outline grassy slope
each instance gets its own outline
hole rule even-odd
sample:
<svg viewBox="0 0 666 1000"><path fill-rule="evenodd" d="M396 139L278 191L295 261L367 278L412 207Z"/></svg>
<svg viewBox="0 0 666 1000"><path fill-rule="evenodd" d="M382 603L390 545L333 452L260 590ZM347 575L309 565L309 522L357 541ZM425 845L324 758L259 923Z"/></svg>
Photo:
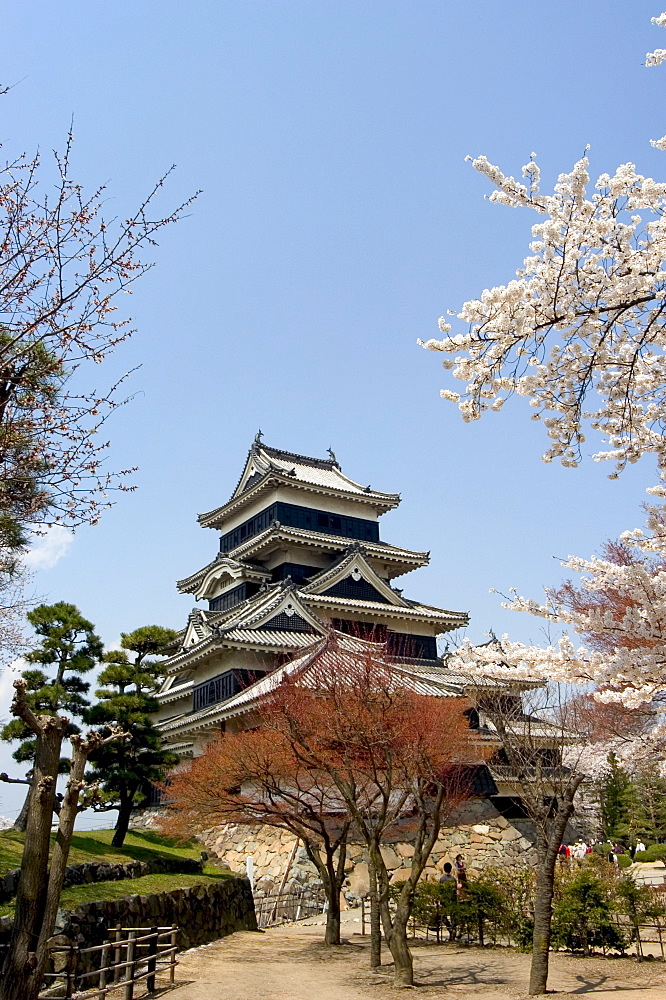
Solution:
<svg viewBox="0 0 666 1000"><path fill-rule="evenodd" d="M128 832L123 848L118 849L111 846L113 830L94 830L75 833L73 837L69 860L70 864L93 861L116 862L126 862L132 860L147 860L157 857L168 857L199 858L200 846L196 844L179 844L150 831ZM20 867L24 838L24 834L10 830L0 832L0 876L12 869Z"/></svg>
<svg viewBox="0 0 666 1000"><path fill-rule="evenodd" d="M125 862L132 860L147 860L157 857L199 858L200 844L177 844L155 833L146 831L128 833L122 849L113 848L110 843L113 833L112 829L75 833L68 863L72 864L90 861ZM173 874L156 874L137 879L94 883L71 887L63 891L62 904L64 908L74 908L82 903L96 900L115 899L132 894L147 894L212 882L230 876L211 865L205 865L205 875ZM0 836L0 874L20 866L24 835L11 831L1 831ZM0 905L0 916L13 914L13 905Z"/></svg>

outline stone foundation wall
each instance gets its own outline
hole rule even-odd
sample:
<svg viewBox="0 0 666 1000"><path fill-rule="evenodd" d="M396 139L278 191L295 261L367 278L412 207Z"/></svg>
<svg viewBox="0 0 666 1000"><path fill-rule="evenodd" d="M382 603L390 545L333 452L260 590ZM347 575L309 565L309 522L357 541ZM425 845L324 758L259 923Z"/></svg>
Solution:
<svg viewBox="0 0 666 1000"><path fill-rule="evenodd" d="M215 884L206 884L149 895L130 895L121 899L86 903L71 911L60 910L56 926L57 944L62 945L71 941L85 948L100 944L109 939L116 926L128 927L178 926L177 946L180 950L204 944L239 930L258 930L249 880L229 877ZM0 963L11 935L12 921L11 917L0 917ZM98 967L92 963L99 960L99 952L96 957L82 958L79 973Z"/></svg>
<svg viewBox="0 0 666 1000"><path fill-rule="evenodd" d="M469 875L474 876L490 865L534 865L536 858L533 846L534 836L530 820L505 820L488 799L476 799L468 802L449 818L442 830L423 875L427 880L439 879L446 861L452 862L458 853L463 854ZM254 827L230 824L205 831L201 836L203 843L235 872L245 875L247 871L247 857L252 857L255 890L268 892L278 888L284 880L286 888L295 888L318 882L318 873L292 834L268 826ZM410 840L413 829L408 820L403 822L383 850L384 859L396 882L407 877L413 850ZM368 890L368 871L365 850L363 844L351 842L348 846L346 897L351 902Z"/></svg>

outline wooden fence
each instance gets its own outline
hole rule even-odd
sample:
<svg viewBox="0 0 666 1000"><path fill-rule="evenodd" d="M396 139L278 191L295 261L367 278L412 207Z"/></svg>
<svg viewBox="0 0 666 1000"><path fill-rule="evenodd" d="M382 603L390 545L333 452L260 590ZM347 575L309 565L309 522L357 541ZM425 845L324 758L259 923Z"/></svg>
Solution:
<svg viewBox="0 0 666 1000"><path fill-rule="evenodd" d="M317 891L305 890L294 892L268 894L264 896L255 896L254 903L258 928L264 928L274 926L289 921L296 921L311 916L320 914L325 910L325 906Z"/></svg>
<svg viewBox="0 0 666 1000"><path fill-rule="evenodd" d="M649 945L657 945L662 960L666 961L666 919L662 917L648 923L636 923L625 917L615 917L615 924L626 936L629 941L626 954L634 953L639 960L650 954ZM449 939L450 922L443 912L433 913L429 920L421 920L415 916L410 919L409 927L413 939L421 938L428 940L433 936L437 943ZM491 923L486 927L485 943L502 946L515 947L522 943L517 941L508 933L495 927ZM483 939L479 942L479 928L469 921L459 927L454 939L469 945L473 943L484 943ZM369 905L366 898L362 898L361 921L361 933L365 937L367 927L369 933ZM607 949L602 947L602 953L606 955Z"/></svg>
<svg viewBox="0 0 666 1000"><path fill-rule="evenodd" d="M73 945L54 948L51 953L53 970L46 973L47 984L39 995L39 1000L54 1000L59 997L68 1000L104 1000L111 992L125 1000L134 1000L136 984L145 979L147 993L155 992L156 974L166 972L169 984L174 985L177 944L177 926L166 927L136 928L116 927L113 939L95 947L83 948Z"/></svg>

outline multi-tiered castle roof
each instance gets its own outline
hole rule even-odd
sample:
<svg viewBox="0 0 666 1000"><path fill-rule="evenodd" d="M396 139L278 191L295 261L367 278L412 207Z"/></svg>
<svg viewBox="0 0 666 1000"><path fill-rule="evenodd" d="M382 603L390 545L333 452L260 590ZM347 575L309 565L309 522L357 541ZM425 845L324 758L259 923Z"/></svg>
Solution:
<svg viewBox="0 0 666 1000"><path fill-rule="evenodd" d="M305 457L266 446L258 433L250 449L243 472L229 501L198 518L201 525L219 531L219 551L212 561L177 584L179 589L207 605L191 612L178 649L167 662L168 676L159 697L158 725L165 739L183 754L218 730L225 719L225 706L235 695L333 628L341 632L386 643L390 655L405 663L437 666L436 636L467 624L467 613L446 610L405 597L393 580L428 563L430 555L388 544L380 539L379 517L399 505L400 496L359 484L345 475L331 450L327 459Z"/></svg>

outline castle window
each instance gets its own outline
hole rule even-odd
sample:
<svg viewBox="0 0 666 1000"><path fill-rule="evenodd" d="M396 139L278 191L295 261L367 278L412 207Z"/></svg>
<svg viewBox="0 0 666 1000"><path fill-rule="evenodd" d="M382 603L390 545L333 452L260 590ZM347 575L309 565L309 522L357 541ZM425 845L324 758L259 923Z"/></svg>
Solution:
<svg viewBox="0 0 666 1000"><path fill-rule="evenodd" d="M264 671L255 672L244 669L227 671L193 688L192 710L195 712L219 702L227 700L263 676Z"/></svg>
<svg viewBox="0 0 666 1000"><path fill-rule="evenodd" d="M229 552L245 541L267 529L273 520L278 520L281 524L306 530L338 535L362 541L379 542L379 528L377 522L359 518L340 515L287 503L278 502L271 505L231 531L220 537L220 552Z"/></svg>

